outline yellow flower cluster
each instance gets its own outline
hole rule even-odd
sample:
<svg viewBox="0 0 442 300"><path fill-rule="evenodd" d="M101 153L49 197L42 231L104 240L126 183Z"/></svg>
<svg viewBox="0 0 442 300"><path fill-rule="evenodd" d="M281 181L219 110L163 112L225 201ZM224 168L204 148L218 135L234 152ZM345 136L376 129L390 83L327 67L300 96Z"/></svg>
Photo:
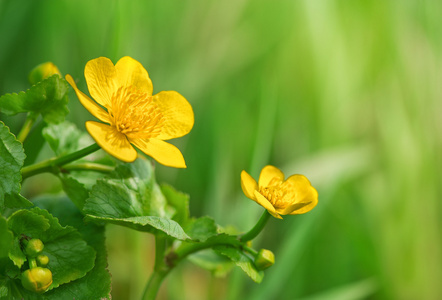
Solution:
<svg viewBox="0 0 442 300"><path fill-rule="evenodd" d="M83 106L93 115L103 123L92 121L86 122L86 128L90 134L101 147L111 155L125 162L133 162L137 157L137 152L132 145L162 164L168 166L180 168L186 168L184 159L179 149L164 141L185 135L193 128L194 118L192 107L183 96L174 91L164 91L152 96L153 86L147 72L139 62L128 56L121 58L115 66L108 58L102 57L89 61L85 68L85 76L89 91L94 101L78 89L71 75L66 75L66 79L73 88ZM261 205L274 217L282 219L281 215L303 214L314 208L318 202L318 193L311 185L308 179L302 175L293 175L284 180L284 174L278 168L269 165L262 169L258 182L245 171L241 172L241 186L246 196Z"/></svg>

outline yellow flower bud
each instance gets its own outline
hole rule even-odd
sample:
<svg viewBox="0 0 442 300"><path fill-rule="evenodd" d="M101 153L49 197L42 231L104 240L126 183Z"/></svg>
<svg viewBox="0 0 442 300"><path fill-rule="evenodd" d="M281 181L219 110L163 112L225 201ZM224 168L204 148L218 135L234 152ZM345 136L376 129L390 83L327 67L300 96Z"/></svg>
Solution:
<svg viewBox="0 0 442 300"><path fill-rule="evenodd" d="M26 246L25 251L26 255L30 257L35 257L43 251L44 246L43 242L39 239L32 239L30 240L29 240Z"/></svg>
<svg viewBox="0 0 442 300"><path fill-rule="evenodd" d="M256 267L260 270L262 270L266 269L274 264L275 260L275 257L272 251L265 249L261 249L255 259L255 263Z"/></svg>
<svg viewBox="0 0 442 300"><path fill-rule="evenodd" d="M21 282L24 288L30 291L34 292L41 293L45 292L52 283L53 282L52 277L52 273L49 269L40 267L29 269L23 272L21 276Z"/></svg>
<svg viewBox="0 0 442 300"><path fill-rule="evenodd" d="M60 77L62 75L61 74L56 65L51 62L47 62L39 65L34 68L29 74L28 79L32 86L33 85L57 73Z"/></svg>
<svg viewBox="0 0 442 300"><path fill-rule="evenodd" d="M45 255L44 255L41 254L36 257L36 260L39 266L46 267L49 262L49 257Z"/></svg>

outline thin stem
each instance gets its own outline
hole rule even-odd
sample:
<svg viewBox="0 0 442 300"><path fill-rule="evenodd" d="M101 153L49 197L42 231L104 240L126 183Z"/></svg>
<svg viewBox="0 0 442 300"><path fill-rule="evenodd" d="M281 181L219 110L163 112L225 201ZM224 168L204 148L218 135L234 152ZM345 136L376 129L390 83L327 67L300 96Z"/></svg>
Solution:
<svg viewBox="0 0 442 300"><path fill-rule="evenodd" d="M258 255L258 252L252 248L249 247L245 245L243 245L243 249L255 257Z"/></svg>
<svg viewBox="0 0 442 300"><path fill-rule="evenodd" d="M168 273L154 271L151 275L147 284L145 288L142 300L155 300L159 289L162 283L162 282Z"/></svg>
<svg viewBox="0 0 442 300"><path fill-rule="evenodd" d="M142 300L154 300L158 292L160 286L162 282L167 275L179 262L192 253L218 245L225 245L235 247L239 247L240 243L237 239L235 243L227 243L224 241L208 241L201 243L191 243L183 245L174 251L169 253L166 257L164 256L165 244L160 243L162 239L156 237L156 247L154 272L152 274L145 288Z"/></svg>
<svg viewBox="0 0 442 300"><path fill-rule="evenodd" d="M166 266L164 258L166 247L166 239L156 236L155 237L155 258L154 269L145 287L142 299L145 300L155 300L159 289L164 279L170 271L171 269Z"/></svg>
<svg viewBox="0 0 442 300"><path fill-rule="evenodd" d="M262 230L266 224L269 219L271 215L269 214L267 210L264 211L264 212L257 223L250 231L246 233L240 238L241 242L246 242L251 240L255 238Z"/></svg>
<svg viewBox="0 0 442 300"><path fill-rule="evenodd" d="M154 271L158 271L162 269L164 266L164 258L166 247L166 241L164 238L157 236L155 236L155 254Z"/></svg>
<svg viewBox="0 0 442 300"><path fill-rule="evenodd" d="M17 140L23 143L30 131L38 116L38 114L30 112L27 116L22 128L21 129L17 136Z"/></svg>
<svg viewBox="0 0 442 300"><path fill-rule="evenodd" d="M21 172L23 180L31 176L41 173L46 172L50 172L57 173L60 167L68 163L76 160L92 153L100 149L100 146L95 143L95 144L89 146L73 153L68 154L63 156L52 158L48 160L32 165L23 168Z"/></svg>
<svg viewBox="0 0 442 300"><path fill-rule="evenodd" d="M28 262L29 264L30 269L36 268L37 267L37 263L35 258L29 258Z"/></svg>
<svg viewBox="0 0 442 300"><path fill-rule="evenodd" d="M238 240L235 240L235 242L230 242L213 240L209 240L204 242L198 243L194 243L184 244L171 253L171 257L170 262L173 267L183 259L189 255L199 251L219 245L223 245L233 247L240 247L242 243Z"/></svg>
<svg viewBox="0 0 442 300"><path fill-rule="evenodd" d="M177 248L176 250L169 253L166 257L160 255L160 253L164 253L165 248L158 243L160 241L158 237L156 237L156 254L154 270L146 286L143 297L143 300L154 300L161 284L166 275L180 262L189 255L202 250L210 248L217 245L222 245L239 248L242 248L256 257L257 252L251 248L244 245L244 243L256 237L264 227L270 216L270 214L266 211L265 211L255 226L247 233L238 239L227 241L214 239L199 243L186 243Z"/></svg>
<svg viewBox="0 0 442 300"><path fill-rule="evenodd" d="M112 172L114 169L114 167L109 166L101 164L93 163L78 163L76 164L70 164L63 166L63 170L68 171L93 171L103 173L107 173L105 174Z"/></svg>

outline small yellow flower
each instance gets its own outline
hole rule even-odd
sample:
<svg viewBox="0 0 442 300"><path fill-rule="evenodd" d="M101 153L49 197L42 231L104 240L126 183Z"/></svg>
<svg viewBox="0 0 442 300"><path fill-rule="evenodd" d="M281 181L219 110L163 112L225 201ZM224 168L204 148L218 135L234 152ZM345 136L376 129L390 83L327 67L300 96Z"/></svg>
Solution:
<svg viewBox="0 0 442 300"><path fill-rule="evenodd" d="M89 92L95 102L78 89L71 75L66 75L66 79L73 88L82 105L93 115L105 124L93 121L86 121L86 128L98 145L111 155L125 162L132 162L138 157L133 145L163 165L180 168L186 168L184 159L179 149L164 141L185 135L192 129L194 122L194 114L191 106L185 98L176 91L164 91L152 96L153 86L147 72L139 62L128 56L121 58L115 66L108 58L102 57L89 61L85 68L85 76Z"/></svg>
<svg viewBox="0 0 442 300"><path fill-rule="evenodd" d="M245 195L265 208L272 215L276 218L282 219L281 215L287 215L302 214L307 212L314 208L318 202L318 194L315 188L312 187L309 181L305 176L297 174L291 176L284 181L284 173L274 166L268 165L262 169L259 179L259 184L246 172L242 170L241 177L241 183L242 189Z"/></svg>

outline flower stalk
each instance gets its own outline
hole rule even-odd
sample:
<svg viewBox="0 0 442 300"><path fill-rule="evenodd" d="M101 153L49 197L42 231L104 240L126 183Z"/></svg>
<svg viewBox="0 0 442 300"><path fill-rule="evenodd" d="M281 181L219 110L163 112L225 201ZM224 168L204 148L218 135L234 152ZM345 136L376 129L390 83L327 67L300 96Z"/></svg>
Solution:
<svg viewBox="0 0 442 300"><path fill-rule="evenodd" d="M67 172L74 171L92 171L107 174L113 171L114 167L101 164L86 162L88 163L83 163L69 164L62 167L63 171L69 171Z"/></svg>
<svg viewBox="0 0 442 300"><path fill-rule="evenodd" d="M240 237L241 242L246 242L251 240L255 238L262 230L266 224L269 219L271 215L270 214L267 210L265 210L257 223L251 230Z"/></svg>
<svg viewBox="0 0 442 300"><path fill-rule="evenodd" d="M165 256L166 246L166 240L158 236L155 236L155 256L154 269L145 287L142 299L145 300L155 300L160 287L165 277L170 272L171 268L167 267L164 260Z"/></svg>
<svg viewBox="0 0 442 300"><path fill-rule="evenodd" d="M38 114L31 112L27 114L27 116L22 128L21 129L17 136L17 140L21 142L22 143L24 142L30 131L38 116Z"/></svg>
<svg viewBox="0 0 442 300"><path fill-rule="evenodd" d="M23 168L21 172L23 180L27 178L40 173L49 172L55 173L59 172L59 168L64 165L88 155L100 149L100 146L95 143L87 147L72 153L62 156L49 159Z"/></svg>
<svg viewBox="0 0 442 300"><path fill-rule="evenodd" d="M161 284L164 279L173 268L189 255L205 249L213 248L215 246L222 245L236 248L240 248L246 251L255 257L259 254L257 251L247 246L245 243L255 238L262 230L271 216L269 212L266 210L253 228L248 232L234 241L208 240L204 242L194 243L184 243L181 246L165 255L165 240L156 236L155 251L155 262L154 269L145 288L142 300L153 300L155 299Z"/></svg>

